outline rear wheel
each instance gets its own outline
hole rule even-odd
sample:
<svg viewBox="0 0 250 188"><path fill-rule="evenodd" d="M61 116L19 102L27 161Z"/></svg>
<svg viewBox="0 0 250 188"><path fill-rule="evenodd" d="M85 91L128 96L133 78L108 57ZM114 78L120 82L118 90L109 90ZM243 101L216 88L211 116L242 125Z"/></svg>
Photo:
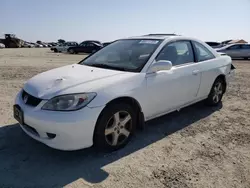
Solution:
<svg viewBox="0 0 250 188"><path fill-rule="evenodd" d="M208 98L206 99L206 103L211 106L215 106L219 104L221 102L224 92L226 88L224 87L226 87L225 83L222 78L217 78L214 83L209 94Z"/></svg>
<svg viewBox="0 0 250 188"><path fill-rule="evenodd" d="M101 149L107 150L111 151L119 149L125 146L130 140L134 132L136 123L136 118L135 113L131 106L123 103L117 103L119 104L114 104L106 107L102 113L101 114L97 122L94 135L94 145Z"/></svg>
<svg viewBox="0 0 250 188"><path fill-rule="evenodd" d="M57 53L59 51L56 49L54 49L54 52Z"/></svg>
<svg viewBox="0 0 250 188"><path fill-rule="evenodd" d="M248 57L245 57L244 60L248 60Z"/></svg>
<svg viewBox="0 0 250 188"><path fill-rule="evenodd" d="M69 53L72 54L76 53L75 52L73 49L69 49Z"/></svg>

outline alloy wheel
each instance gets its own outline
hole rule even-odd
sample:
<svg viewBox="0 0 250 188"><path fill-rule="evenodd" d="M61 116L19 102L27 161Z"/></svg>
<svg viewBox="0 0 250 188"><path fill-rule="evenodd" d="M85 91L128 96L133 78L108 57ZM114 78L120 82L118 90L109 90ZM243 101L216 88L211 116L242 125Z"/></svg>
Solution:
<svg viewBox="0 0 250 188"><path fill-rule="evenodd" d="M218 103L220 100L223 94L223 87L221 82L218 82L214 87L214 94L212 100L213 98L214 103Z"/></svg>
<svg viewBox="0 0 250 188"><path fill-rule="evenodd" d="M105 138L107 143L112 146L117 146L123 144L128 138L131 133L132 127L132 120L131 116L128 112L124 111L118 111L110 118L105 128Z"/></svg>

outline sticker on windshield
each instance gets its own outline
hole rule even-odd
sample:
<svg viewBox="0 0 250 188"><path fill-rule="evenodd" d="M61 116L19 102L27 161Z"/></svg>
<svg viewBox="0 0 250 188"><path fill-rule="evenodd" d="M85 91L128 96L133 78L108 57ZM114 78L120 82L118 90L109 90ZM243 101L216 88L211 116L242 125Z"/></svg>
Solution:
<svg viewBox="0 0 250 188"><path fill-rule="evenodd" d="M156 44L160 41L156 40L142 40L138 43L143 44Z"/></svg>

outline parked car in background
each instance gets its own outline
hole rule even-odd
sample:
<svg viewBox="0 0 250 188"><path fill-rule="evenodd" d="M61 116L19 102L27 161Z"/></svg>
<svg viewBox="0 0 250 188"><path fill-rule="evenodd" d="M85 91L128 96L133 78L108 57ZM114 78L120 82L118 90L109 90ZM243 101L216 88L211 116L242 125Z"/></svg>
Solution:
<svg viewBox="0 0 250 188"><path fill-rule="evenodd" d="M62 44L58 43L53 43L51 48L49 49L52 51L54 51L55 47L64 45L61 43Z"/></svg>
<svg viewBox="0 0 250 188"><path fill-rule="evenodd" d="M0 43L0 48L5 48L5 45L2 43Z"/></svg>
<svg viewBox="0 0 250 188"><path fill-rule="evenodd" d="M44 46L41 44L35 43L35 47L38 48L42 48Z"/></svg>
<svg viewBox="0 0 250 188"><path fill-rule="evenodd" d="M207 44L213 48L219 48L223 47L223 44L222 44L218 42L206 42Z"/></svg>
<svg viewBox="0 0 250 188"><path fill-rule="evenodd" d="M37 45L38 44L42 45L42 47L48 47L48 44L46 43L41 41L37 41Z"/></svg>
<svg viewBox="0 0 250 188"><path fill-rule="evenodd" d="M78 46L78 43L76 42L66 42L61 45L56 46L53 48L54 52L67 52L67 51L69 47L73 47Z"/></svg>
<svg viewBox="0 0 250 188"><path fill-rule="evenodd" d="M49 47L53 47L58 45L58 44L54 42L50 42L49 44L48 42Z"/></svg>
<svg viewBox="0 0 250 188"><path fill-rule="evenodd" d="M27 48L31 48L35 47L35 45L31 43L27 42L24 42L23 46L21 47Z"/></svg>
<svg viewBox="0 0 250 188"><path fill-rule="evenodd" d="M231 38L230 40L226 40L221 42L224 46L229 44L232 40Z"/></svg>
<svg viewBox="0 0 250 188"><path fill-rule="evenodd" d="M48 44L50 48L50 50L54 51L54 46L57 46L58 44L54 42L52 42L48 43ZM52 48L53 48L53 49L52 50Z"/></svg>
<svg viewBox="0 0 250 188"><path fill-rule="evenodd" d="M44 43L42 43L43 47L48 47L48 44Z"/></svg>
<svg viewBox="0 0 250 188"><path fill-rule="evenodd" d="M67 51L72 54L83 53L93 53L97 51L103 47L102 43L98 41L88 40L89 41L84 41L77 46L68 48L68 50Z"/></svg>
<svg viewBox="0 0 250 188"><path fill-rule="evenodd" d="M205 99L206 104L212 106L219 105L234 72L231 58L227 56L222 56L204 42L190 37L163 35L149 36L141 36L118 40L103 48L76 64L61 67L37 75L27 81L16 97L14 108L14 117L19 122L22 129L29 136L53 148L64 150L76 150L92 146L111 151L124 147L130 140L138 127L143 127L144 122L185 107Z"/></svg>
<svg viewBox="0 0 250 188"><path fill-rule="evenodd" d="M106 42L101 44L103 44L103 48L104 47L112 43L113 42Z"/></svg>
<svg viewBox="0 0 250 188"><path fill-rule="evenodd" d="M250 44L230 44L232 45L228 45L218 49L217 50L216 48L217 52L221 52L226 54L232 58L242 58L246 59L250 58Z"/></svg>

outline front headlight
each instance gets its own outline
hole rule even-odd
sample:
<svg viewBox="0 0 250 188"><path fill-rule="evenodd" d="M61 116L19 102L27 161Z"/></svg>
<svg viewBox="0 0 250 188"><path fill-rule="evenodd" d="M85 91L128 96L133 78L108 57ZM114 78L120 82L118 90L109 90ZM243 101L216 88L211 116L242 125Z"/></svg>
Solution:
<svg viewBox="0 0 250 188"><path fill-rule="evenodd" d="M51 99L43 105L42 110L61 111L68 111L77 110L82 108L92 101L95 98L96 94L97 93L83 93L79 94L69 94L55 97Z"/></svg>

